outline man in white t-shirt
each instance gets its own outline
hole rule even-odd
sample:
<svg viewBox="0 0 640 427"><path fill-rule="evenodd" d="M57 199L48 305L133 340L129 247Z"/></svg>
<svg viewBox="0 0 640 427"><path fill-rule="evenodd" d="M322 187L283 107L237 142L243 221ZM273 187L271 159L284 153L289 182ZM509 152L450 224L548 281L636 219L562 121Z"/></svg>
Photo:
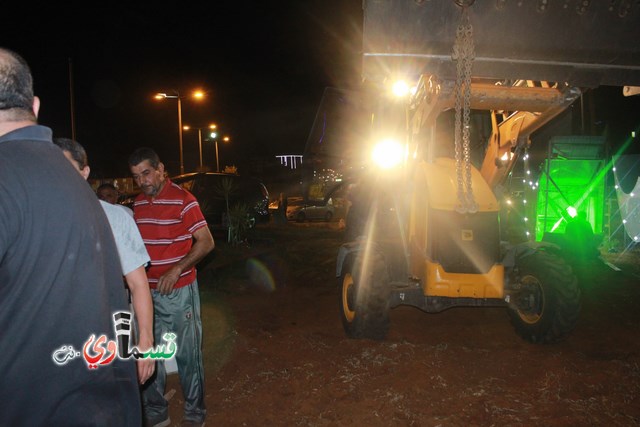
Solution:
<svg viewBox="0 0 640 427"><path fill-rule="evenodd" d="M106 215L112 230L120 259L124 278L131 293L131 297L138 335L137 346L140 351L145 352L153 346L153 305L145 267L151 261L134 219L125 210L104 201L100 200L101 205ZM53 142L62 149L64 155L85 180L89 178L90 170L85 149L77 142L67 138L54 138ZM137 360L138 378L140 384L145 383L153 374L155 370L155 360L148 358L143 358Z"/></svg>

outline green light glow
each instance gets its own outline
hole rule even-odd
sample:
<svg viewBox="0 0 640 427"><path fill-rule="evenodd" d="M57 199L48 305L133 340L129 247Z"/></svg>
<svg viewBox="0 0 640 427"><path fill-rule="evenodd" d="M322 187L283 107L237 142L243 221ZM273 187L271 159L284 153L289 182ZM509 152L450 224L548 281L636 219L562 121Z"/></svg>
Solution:
<svg viewBox="0 0 640 427"><path fill-rule="evenodd" d="M597 147L597 144L584 144L579 137L575 137L558 150L563 152L554 158L545 160L543 164L543 172L540 177L536 211L535 240L541 241L545 232L563 233L567 222L572 216L569 210L570 206L578 212L584 211L596 235L603 232L606 175L612 167L612 163L593 155L585 155L585 147ZM575 139L575 145L570 144ZM579 156L588 158L575 158Z"/></svg>

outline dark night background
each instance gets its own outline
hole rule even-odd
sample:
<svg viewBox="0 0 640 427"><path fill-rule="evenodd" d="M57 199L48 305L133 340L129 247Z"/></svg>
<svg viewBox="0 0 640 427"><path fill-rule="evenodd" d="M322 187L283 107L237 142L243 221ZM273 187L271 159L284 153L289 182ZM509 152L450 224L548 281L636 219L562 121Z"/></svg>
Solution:
<svg viewBox="0 0 640 427"><path fill-rule="evenodd" d="M15 50L25 58L32 68L36 94L42 99L39 122L53 128L55 136L72 137L70 90L72 80L76 139L87 148L93 178L128 176L127 157L138 146L151 146L157 150L172 176L179 173L179 157L177 101L170 98L160 102L153 99L154 93L178 90L183 97L198 88L207 92L206 100L200 102L182 99L182 123L196 127L215 122L222 133L231 136L230 145L219 144L220 167L236 165L241 173L248 161L271 159L277 154L302 154L325 86L345 87L359 82L362 35L361 0L313 0L308 1L248 2L177 2L164 6L159 3L92 3L90 8L50 3L3 6L0 45ZM199 162L197 130L183 132L185 172L194 171ZM215 148L204 142L204 164L215 168Z"/></svg>
<svg viewBox="0 0 640 427"><path fill-rule="evenodd" d="M241 174L257 162L275 161L275 154L302 154L325 87L355 88L360 81L362 42L362 0L303 0L298 1L258 2L254 1L180 2L164 6L159 3L93 3L91 7L32 3L3 5L0 45L17 51L29 62L34 76L36 93L41 99L40 123L53 128L55 136L72 137L71 92L72 87L76 137L87 149L93 178L128 177L127 156L138 146L151 146L157 150L172 176L179 173L179 155L177 105L176 99L153 100L154 93L178 90L185 98L194 88L207 91L206 99L200 102L182 99L183 124L196 127L215 122L222 133L231 136L231 144L219 144L220 167L236 164ZM606 131L616 140L624 139L637 126L640 96L624 98L620 88L599 88L584 98L586 124L577 126L596 135ZM199 163L197 130L183 133L185 172L194 172ZM203 142L204 164L216 169L214 144Z"/></svg>

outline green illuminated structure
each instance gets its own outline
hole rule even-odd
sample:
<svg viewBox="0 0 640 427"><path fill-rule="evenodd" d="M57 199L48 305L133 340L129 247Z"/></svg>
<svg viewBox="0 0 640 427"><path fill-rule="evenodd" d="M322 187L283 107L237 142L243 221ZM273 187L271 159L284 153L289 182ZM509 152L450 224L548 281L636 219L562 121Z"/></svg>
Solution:
<svg viewBox="0 0 640 427"><path fill-rule="evenodd" d="M604 138L588 136L566 136L564 137L555 137L550 140L547 157L541 165L539 183L535 198L535 241L541 241L546 233L564 233L567 222L578 212L584 212L595 234L603 233L606 177L608 171L607 156Z"/></svg>

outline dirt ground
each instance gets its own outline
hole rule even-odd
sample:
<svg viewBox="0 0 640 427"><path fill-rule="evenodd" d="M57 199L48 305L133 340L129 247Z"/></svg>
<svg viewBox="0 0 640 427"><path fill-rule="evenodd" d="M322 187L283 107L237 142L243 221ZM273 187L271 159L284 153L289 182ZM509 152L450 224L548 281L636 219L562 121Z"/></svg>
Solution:
<svg viewBox="0 0 640 427"><path fill-rule="evenodd" d="M564 342L551 345L531 345L517 336L510 325L505 308L454 308L433 315L409 306L392 309L389 337L381 342L347 339L341 326L335 271L335 256L343 235L337 223L291 224L284 226L261 226L252 237L250 248L229 248L219 242L208 267L200 271L206 381L207 426L640 426L640 266L637 255L606 254L606 259L623 270L618 272L602 264L590 274L592 280L584 285L581 317L574 333ZM171 397L171 417L176 426L181 419L183 402L177 375L169 376L167 391Z"/></svg>

